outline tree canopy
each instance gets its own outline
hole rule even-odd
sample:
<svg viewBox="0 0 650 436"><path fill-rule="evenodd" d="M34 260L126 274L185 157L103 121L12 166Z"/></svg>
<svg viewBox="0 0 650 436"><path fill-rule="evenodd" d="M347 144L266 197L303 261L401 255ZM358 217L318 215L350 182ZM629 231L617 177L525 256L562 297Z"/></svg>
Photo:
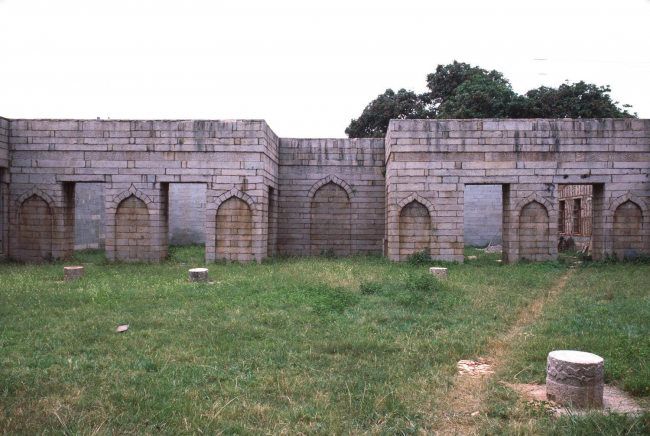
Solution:
<svg viewBox="0 0 650 436"><path fill-rule="evenodd" d="M391 89L387 89L383 94L381 94L366 107L359 118L352 120L345 132L350 138L367 137L377 138L385 136L390 119L418 119L435 118L435 113L430 111L428 101L425 97L419 95L412 91L401 89L396 93Z"/></svg>
<svg viewBox="0 0 650 436"><path fill-rule="evenodd" d="M455 61L451 64L438 66L435 72L427 75L427 87L430 91L420 94L402 89L395 93L392 89L388 89L367 105L359 118L353 119L345 131L349 138L366 137L385 137L390 119L435 119L500 118L628 118L637 116L628 112L629 105L625 105L621 108L610 98L611 89L607 86L599 86L581 81L573 84L565 83L556 88L542 86L520 95L513 91L510 83L501 72L494 70L490 71L464 63Z"/></svg>

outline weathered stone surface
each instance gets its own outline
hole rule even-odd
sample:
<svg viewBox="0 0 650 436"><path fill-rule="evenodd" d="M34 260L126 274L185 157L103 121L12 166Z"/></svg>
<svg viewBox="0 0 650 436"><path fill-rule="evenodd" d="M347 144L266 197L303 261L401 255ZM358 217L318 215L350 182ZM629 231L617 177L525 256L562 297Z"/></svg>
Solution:
<svg viewBox="0 0 650 436"><path fill-rule="evenodd" d="M548 399L561 404L570 405L577 408L592 407L602 407L603 403L604 368L604 360L595 354L570 350L557 350L549 353L547 363L546 394Z"/></svg>
<svg viewBox="0 0 650 436"><path fill-rule="evenodd" d="M464 242L465 246L487 246L490 242L493 244L502 244L502 189L500 185L468 185L465 187L464 206ZM464 175L464 171L459 171L459 175Z"/></svg>
<svg viewBox="0 0 650 436"><path fill-rule="evenodd" d="M75 184L98 183L103 185L106 258L154 262L165 258L174 221L172 203L174 183L201 183L206 192L196 198L203 206L203 233L207 263L220 258L245 262L259 261L272 254L316 254L321 246L339 254L383 252L392 260L404 260L408 255L427 249L431 258L462 262L464 245L471 242L472 232L483 217L475 213L475 224L468 224L464 212L475 196L467 186L490 184L501 190L501 207L494 200L491 213L502 215L503 261L512 264L522 259L551 260L557 257L558 184L593 184L593 254L596 259L615 252L622 258L625 252L650 253L650 122L643 120L392 120L385 139L279 139L263 120L196 121L14 120L0 119L0 256L38 262L71 256L75 242L75 211L82 201L75 201ZM200 219L191 219L188 226L200 226ZM200 218L200 209L191 216Z"/></svg>
<svg viewBox="0 0 650 436"><path fill-rule="evenodd" d="M73 266L71 267L64 267L64 281L73 281L84 277L84 268L80 266Z"/></svg>
<svg viewBox="0 0 650 436"><path fill-rule="evenodd" d="M438 279L442 280L446 280L447 278L447 268L435 267L431 267L430 270L430 274L431 274L435 275Z"/></svg>
<svg viewBox="0 0 650 436"><path fill-rule="evenodd" d="M189 270L189 281L192 282L208 282L209 280L209 270L206 268L195 268Z"/></svg>

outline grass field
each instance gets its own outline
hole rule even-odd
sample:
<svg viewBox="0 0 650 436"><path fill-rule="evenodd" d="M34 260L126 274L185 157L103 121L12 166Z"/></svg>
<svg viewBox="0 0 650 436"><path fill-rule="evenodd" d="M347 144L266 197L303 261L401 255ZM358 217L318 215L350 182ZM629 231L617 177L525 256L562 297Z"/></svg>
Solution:
<svg viewBox="0 0 650 436"><path fill-rule="evenodd" d="M81 252L74 261L37 266L0 263L0 431L4 434L253 434L558 434L649 434L650 414L634 417L589 415L552 418L536 405L524 402L504 382L543 382L546 354L555 349L571 348L597 353L606 359L606 381L633 394L645 408L650 404L650 266L616 263L571 269L563 262L507 266L496 263L498 255L469 250L479 260L449 265L449 281L439 282L429 276L427 265L396 264L377 257L271 259L260 265L210 264L211 284L192 284L187 282L187 268L202 266L203 252L200 247L172 247L170 260L160 264L106 264L101 252ZM456 361L485 357L493 361L496 373L476 382L457 377ZM63 265L83 264L86 278L72 283L61 282ZM114 332L119 324L131 325L126 333Z"/></svg>

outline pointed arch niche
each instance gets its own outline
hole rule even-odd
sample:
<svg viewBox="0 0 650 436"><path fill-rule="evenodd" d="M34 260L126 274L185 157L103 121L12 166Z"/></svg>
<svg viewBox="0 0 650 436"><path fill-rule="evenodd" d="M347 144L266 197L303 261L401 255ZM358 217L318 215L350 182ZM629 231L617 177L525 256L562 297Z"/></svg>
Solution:
<svg viewBox="0 0 650 436"><path fill-rule="evenodd" d="M116 259L124 262L145 261L150 260L151 254L151 227L149 211L147 204L133 192L120 201L117 207L115 218L116 229L115 238Z"/></svg>
<svg viewBox="0 0 650 436"><path fill-rule="evenodd" d="M350 191L335 181L331 180L310 191L311 202L310 209L310 253L315 256L325 252L332 252L336 255L351 255L352 234Z"/></svg>
<svg viewBox="0 0 650 436"><path fill-rule="evenodd" d="M628 199L617 206L614 213L613 236L613 251L620 260L628 257L626 254L633 256L637 253L642 253L644 250L644 214L641 207L635 202Z"/></svg>
<svg viewBox="0 0 650 436"><path fill-rule="evenodd" d="M411 255L425 250L430 250L432 234L432 216L433 206L429 201L417 195L413 194L400 202L399 205L401 208L399 216L399 261L405 261Z"/></svg>
<svg viewBox="0 0 650 436"><path fill-rule="evenodd" d="M220 202L217 210L215 236L216 258L231 261L248 262L254 260L253 245L253 216L250 204L245 199L250 197L244 194L236 195L231 192L231 196Z"/></svg>
<svg viewBox="0 0 650 436"><path fill-rule="evenodd" d="M551 256L549 249L550 222L549 213L547 207L536 199L529 202L522 207L519 214L519 259L533 261L543 261L550 260Z"/></svg>
<svg viewBox="0 0 650 436"><path fill-rule="evenodd" d="M23 200L19 199L20 203L19 240L19 259L26 262L33 263L39 263L46 262L52 259L53 229L53 205L49 197L35 192L31 192L28 197Z"/></svg>

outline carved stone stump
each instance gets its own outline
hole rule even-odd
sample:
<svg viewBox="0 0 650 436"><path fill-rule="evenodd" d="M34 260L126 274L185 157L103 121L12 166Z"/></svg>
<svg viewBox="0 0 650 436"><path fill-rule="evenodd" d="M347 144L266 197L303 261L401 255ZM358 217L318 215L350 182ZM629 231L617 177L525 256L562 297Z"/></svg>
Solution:
<svg viewBox="0 0 650 436"><path fill-rule="evenodd" d="M64 281L71 281L79 279L84 277L84 268L80 266L75 266L71 267L64 267Z"/></svg>
<svg viewBox="0 0 650 436"><path fill-rule="evenodd" d="M207 268L196 268L194 269L190 269L189 272L189 281L192 282L208 282L209 280L208 275L209 277L209 273Z"/></svg>
<svg viewBox="0 0 650 436"><path fill-rule="evenodd" d="M438 279L442 280L446 280L447 278L447 268L436 267L432 267L431 269L430 267L430 273L435 275Z"/></svg>
<svg viewBox="0 0 650 436"><path fill-rule="evenodd" d="M590 353L568 350L557 350L549 353L547 361L546 395L549 400L565 405L570 405L577 408L594 407L603 407L604 360L600 356Z"/></svg>

